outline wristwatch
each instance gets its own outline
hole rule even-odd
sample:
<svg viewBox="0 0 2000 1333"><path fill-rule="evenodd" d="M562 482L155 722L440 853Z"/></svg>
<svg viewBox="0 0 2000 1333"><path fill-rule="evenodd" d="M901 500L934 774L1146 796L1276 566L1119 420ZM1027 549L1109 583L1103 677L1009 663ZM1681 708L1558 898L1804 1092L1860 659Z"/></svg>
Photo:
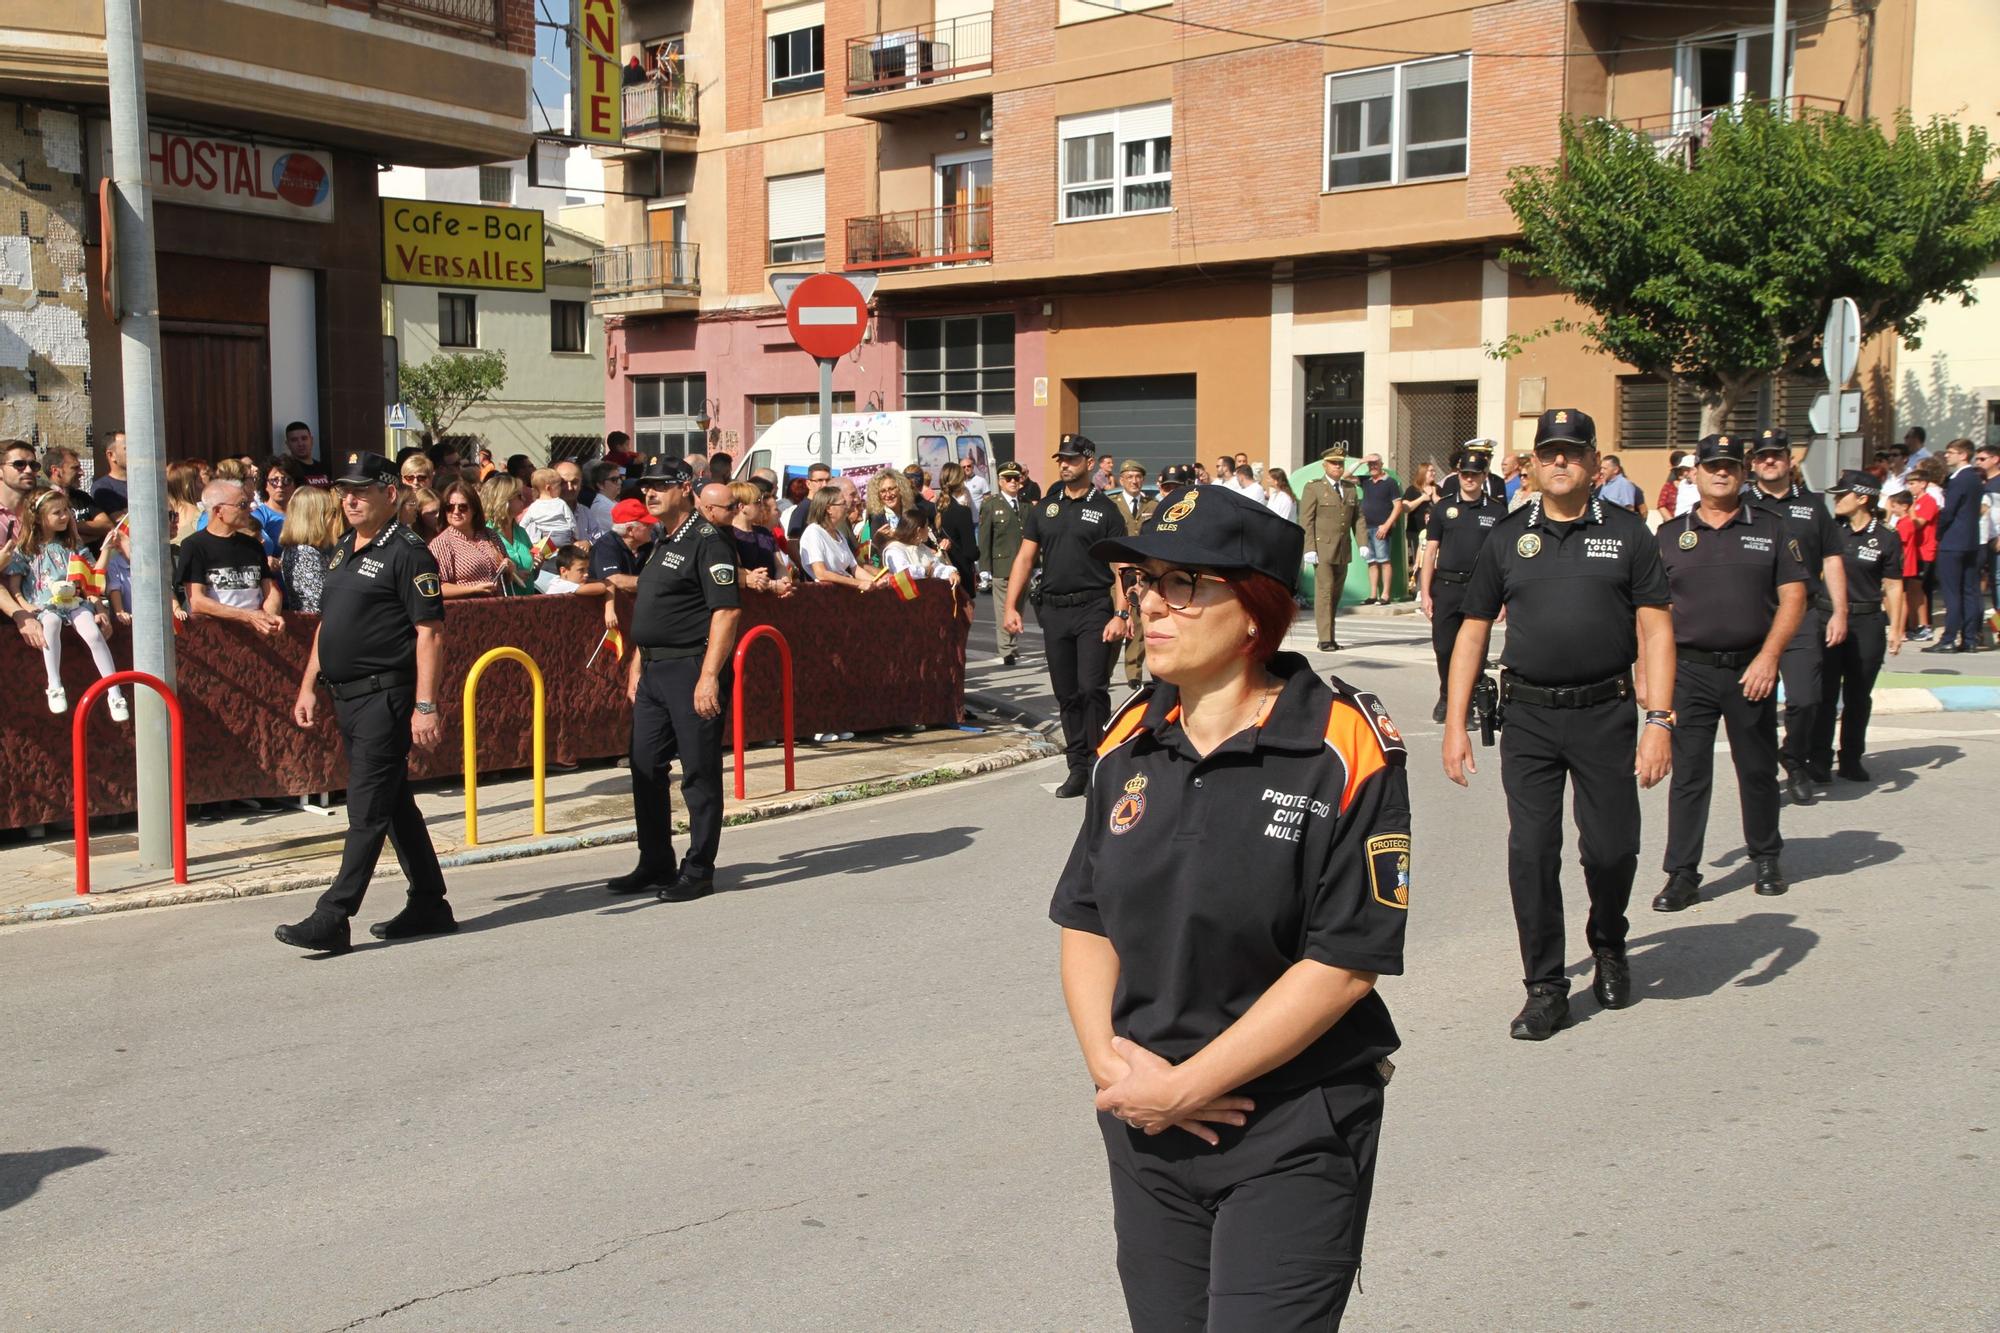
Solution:
<svg viewBox="0 0 2000 1333"><path fill-rule="evenodd" d="M1656 725L1662 727L1670 732L1674 732L1677 722L1677 714L1669 708L1659 710L1646 710L1643 721L1647 725Z"/></svg>
<svg viewBox="0 0 2000 1333"><path fill-rule="evenodd" d="M1129 609L1123 609L1115 612L1116 618L1122 621L1129 622L1131 617L1131 613Z"/></svg>
<svg viewBox="0 0 2000 1333"><path fill-rule="evenodd" d="M423 715L431 715L437 712L436 704L431 701L418 701L413 705L416 712Z"/></svg>

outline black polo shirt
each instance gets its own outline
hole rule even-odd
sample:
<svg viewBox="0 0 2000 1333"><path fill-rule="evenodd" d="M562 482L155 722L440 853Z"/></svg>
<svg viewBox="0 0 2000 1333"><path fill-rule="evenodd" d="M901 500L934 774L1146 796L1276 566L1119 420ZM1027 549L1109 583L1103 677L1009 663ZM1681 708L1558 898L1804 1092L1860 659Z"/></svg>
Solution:
<svg viewBox="0 0 2000 1333"><path fill-rule="evenodd" d="M1071 499L1064 487L1056 486L1039 503L1022 503L1023 539L1037 543L1044 572L1044 594L1069 595L1109 591L1113 575L1109 563L1089 557L1089 548L1097 541L1126 534L1124 523L1116 502L1094 487L1081 498Z"/></svg>
<svg viewBox="0 0 2000 1333"><path fill-rule="evenodd" d="M1719 529L1699 521L1699 505L1658 529L1657 542L1671 591L1676 645L1711 652L1736 652L1761 647L1777 610L1779 587L1807 580L1796 544L1779 517L1753 504L1743 503Z"/></svg>
<svg viewBox="0 0 2000 1333"><path fill-rule="evenodd" d="M1636 608L1668 606L1669 591L1653 536L1640 516L1593 496L1583 515L1573 523L1549 522L1537 498L1497 522L1478 556L1463 610L1468 619L1492 621L1504 606L1509 616L1502 665L1528 683L1550 687L1584 685L1618 677L1630 669L1637 656Z"/></svg>
<svg viewBox="0 0 2000 1333"><path fill-rule="evenodd" d="M415 670L416 624L442 621L445 613L437 564L422 538L399 523L391 520L365 547L355 550L356 534L350 531L337 543L329 559L319 608L323 632L319 635L319 668L329 682L342 683L379 673Z"/></svg>
<svg viewBox="0 0 2000 1333"><path fill-rule="evenodd" d="M640 575L652 548L650 541L635 552L616 531L600 534L590 545L591 556L590 571L593 580L603 580L615 575Z"/></svg>
<svg viewBox="0 0 2000 1333"><path fill-rule="evenodd" d="M729 535L692 512L673 533L657 540L639 578L633 621L633 643L640 647L662 649L688 656L700 655L707 648L711 612L740 606L739 567L735 544Z"/></svg>
<svg viewBox="0 0 2000 1333"><path fill-rule="evenodd" d="M1084 822L1049 909L1057 925L1107 937L1121 960L1112 1013L1114 1031L1178 1064L1191 1057L1241 1017L1293 964L1305 959L1358 972L1401 974L1410 889L1410 813L1402 739L1378 699L1320 679L1300 655L1279 652L1269 667L1285 683L1265 716L1203 757L1180 729L1177 687L1160 682L1141 691L1113 718L1093 773ZM1400 1045L1386 1005L1373 990L1298 1057L1244 1086L1244 1093L1285 1091L1328 1082L1372 1065Z"/></svg>
<svg viewBox="0 0 2000 1333"><path fill-rule="evenodd" d="M1903 560L1903 547L1892 526L1878 518L1872 518L1864 528L1857 530L1844 522L1839 524L1840 552L1843 557L1850 603L1882 603L1884 577L1900 580Z"/></svg>
<svg viewBox="0 0 2000 1333"><path fill-rule="evenodd" d="M1780 518L1789 536L1798 542L1797 557L1805 568L1811 597L1825 597L1826 591L1821 573L1824 560L1841 552L1840 526L1822 497L1794 483L1785 497L1772 497L1753 483L1744 494L1752 503Z"/></svg>
<svg viewBox="0 0 2000 1333"><path fill-rule="evenodd" d="M1440 572L1469 574L1492 529L1507 513L1504 497L1496 501L1484 487L1476 500L1466 502L1455 480L1448 495L1444 494L1431 506L1424 532L1424 539L1438 546L1434 568Z"/></svg>

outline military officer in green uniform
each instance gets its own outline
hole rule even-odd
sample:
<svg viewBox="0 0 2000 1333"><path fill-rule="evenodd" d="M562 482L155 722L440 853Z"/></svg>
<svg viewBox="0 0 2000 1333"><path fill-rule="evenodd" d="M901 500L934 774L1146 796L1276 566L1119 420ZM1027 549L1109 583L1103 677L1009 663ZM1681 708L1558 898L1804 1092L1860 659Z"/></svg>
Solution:
<svg viewBox="0 0 2000 1333"><path fill-rule="evenodd" d="M1344 477L1345 450L1339 445L1322 453L1323 477L1307 483L1301 499L1300 521L1306 533L1305 564L1315 567L1314 605L1319 650L1336 651L1335 622L1353 546L1353 534L1361 519L1358 492Z"/></svg>
<svg viewBox="0 0 2000 1333"><path fill-rule="evenodd" d="M982 503L977 533L978 554L981 567L991 578L993 603L996 610L996 634L1003 665L1013 666L1017 659L1017 636L1007 631L1001 611L1007 605L1010 570L1023 538L1022 509L1025 472L1018 462L1008 461L997 468L998 491Z"/></svg>
<svg viewBox="0 0 2000 1333"><path fill-rule="evenodd" d="M1154 513L1157 502L1146 496L1143 489L1147 473L1143 464L1137 460L1127 459L1118 471L1119 488L1111 494L1125 525L1127 537L1137 537L1142 524ZM1128 686L1135 688L1142 684L1145 652L1143 635L1135 634L1127 641L1124 657L1125 680Z"/></svg>

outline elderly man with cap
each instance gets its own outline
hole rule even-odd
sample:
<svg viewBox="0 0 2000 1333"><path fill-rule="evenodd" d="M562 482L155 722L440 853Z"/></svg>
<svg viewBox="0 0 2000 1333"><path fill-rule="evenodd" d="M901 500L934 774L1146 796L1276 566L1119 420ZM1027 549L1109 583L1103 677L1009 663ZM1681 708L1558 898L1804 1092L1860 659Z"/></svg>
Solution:
<svg viewBox="0 0 2000 1333"><path fill-rule="evenodd" d="M1822 664L1827 649L1841 643L1848 631L1848 593L1838 525L1824 501L1793 478L1792 453L1787 431L1766 427L1751 446L1751 483L1744 492L1748 501L1777 517L1791 545L1790 553L1807 569L1808 605L1797 631L1785 648L1780 666L1783 689L1784 738L1780 750L1787 792L1794 804L1811 804L1816 800L1808 756L1822 693Z"/></svg>
<svg viewBox="0 0 2000 1333"><path fill-rule="evenodd" d="M1109 671L1115 645L1129 638L1129 616L1122 594L1115 588L1109 563L1090 552L1094 542L1125 532L1118 507L1090 481L1094 444L1081 434L1062 435L1056 454L1061 481L1042 502L1024 510L1023 539L1010 570L1002 627L1007 634L1019 634L1022 624L1019 604L1039 556L1043 565L1043 584L1038 613L1053 690L1060 708L1069 773L1056 795L1069 799L1085 794L1093 749L1110 716Z"/></svg>
<svg viewBox="0 0 2000 1333"><path fill-rule="evenodd" d="M614 893L654 892L661 901L685 902L711 893L722 822L722 747L724 702L730 686L730 662L740 616L739 563L734 539L695 512L692 471L683 461L656 454L643 460L640 482L645 505L659 533L639 576L632 623L633 653L627 689L633 704L630 763L639 856L636 869L607 883ZM688 851L677 872L671 837L670 767L677 758L682 768L681 789L690 821Z"/></svg>
<svg viewBox="0 0 2000 1333"><path fill-rule="evenodd" d="M1847 633L1839 642L1825 646L1819 707L1814 716L1808 763L1814 781L1829 782L1834 770L1836 715L1840 734L1838 772L1843 779L1865 783L1871 778L1862 763L1875 681L1887 655L1899 653L1903 640L1902 545L1892 525L1878 516L1882 483L1867 471L1847 470L1828 493L1834 497L1839 553L1845 564Z"/></svg>
<svg viewBox="0 0 2000 1333"><path fill-rule="evenodd" d="M1664 866L1669 880L1651 904L1656 911L1680 911L1700 900L1700 868L1712 791L1715 734L1719 720L1725 726L1738 783L1745 843L1754 867L1756 893L1769 897L1787 892L1780 856L1776 689L1782 656L1807 611L1807 571L1779 518L1745 499L1743 482L1750 443L1742 437L1714 433L1698 442L1694 474L1701 499L1685 515L1658 528L1656 536L1671 591L1677 666L1674 678L1673 775Z"/></svg>
<svg viewBox="0 0 2000 1333"><path fill-rule="evenodd" d="M1155 511L1156 502L1144 495L1145 466L1137 460L1127 459L1118 470L1119 488L1112 497L1124 522L1127 536L1136 536L1144 522ZM1134 632L1127 641L1124 656L1125 681L1128 686L1136 687L1143 682L1144 654L1143 636Z"/></svg>
<svg viewBox="0 0 2000 1333"><path fill-rule="evenodd" d="M1318 648L1322 651L1338 651L1335 628L1356 532L1361 520L1359 494L1345 479L1345 448L1336 445L1322 453L1323 476L1306 483L1301 498L1300 523L1306 533L1304 563L1315 568L1314 606Z"/></svg>
<svg viewBox="0 0 2000 1333"><path fill-rule="evenodd" d="M1447 776L1463 785L1475 768L1466 725L1493 625L1504 609L1508 618L1501 696L1509 711L1501 740L1501 777L1509 815L1508 872L1528 1000L1508 1028L1515 1039L1544 1041L1568 1022L1568 977L1561 884L1564 785L1571 787L1589 912L1585 934L1595 962L1594 996L1607 1011L1625 1007L1631 1000L1627 912L1641 844L1638 787L1657 784L1670 765L1674 668L1668 591L1654 539L1641 518L1592 494L1597 465L1594 421L1576 409L1551 409L1538 419L1530 464L1538 487L1529 500L1495 524L1479 553L1465 597L1462 630L1453 649L1442 758ZM1633 678L1634 663L1643 666L1644 701Z"/></svg>
<svg viewBox="0 0 2000 1333"><path fill-rule="evenodd" d="M612 506L608 529L591 543L590 575L593 580L604 582L617 591L635 592L656 531L655 521L643 500L633 498L618 501Z"/></svg>
<svg viewBox="0 0 2000 1333"><path fill-rule="evenodd" d="M1452 657L1463 621L1463 601L1477 558L1495 524L1508 513L1504 497L1495 497L1488 483L1495 443L1487 439L1472 439L1460 446L1453 454L1454 481L1447 483L1428 513L1420 557L1419 606L1431 622L1432 641L1440 683L1432 721L1442 723L1445 719Z"/></svg>
<svg viewBox="0 0 2000 1333"><path fill-rule="evenodd" d="M998 620L1004 621L1004 612L1009 603L1012 566L1022 542L1025 502L1022 495L1025 473L1020 464L1011 460L1000 465L997 471L998 489L980 508L977 538L981 568L991 579L994 604L999 610ZM1005 666L1014 666L1017 660L1018 633L1008 631L1002 622L996 625L997 648Z"/></svg>
<svg viewBox="0 0 2000 1333"><path fill-rule="evenodd" d="M354 453L334 481L349 528L326 563L320 617L294 707L294 722L309 731L319 718L319 687L323 684L334 701L335 718L348 753L348 827L340 870L307 919L275 930L280 942L313 952L340 954L350 949L349 923L364 899L385 839L392 843L408 884L408 902L399 914L370 928L376 938L391 939L456 931L440 867L425 823L411 792L407 761L412 748L430 750L443 736L436 702L442 677L444 602L437 564L421 537L397 521L399 473L389 459L375 453Z"/></svg>

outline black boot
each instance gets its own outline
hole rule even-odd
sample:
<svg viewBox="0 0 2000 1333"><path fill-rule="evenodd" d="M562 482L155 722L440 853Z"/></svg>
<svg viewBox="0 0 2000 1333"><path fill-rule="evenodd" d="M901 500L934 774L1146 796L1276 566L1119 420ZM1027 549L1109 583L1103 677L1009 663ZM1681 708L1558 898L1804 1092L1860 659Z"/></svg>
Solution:
<svg viewBox="0 0 2000 1333"><path fill-rule="evenodd" d="M1844 760L1839 764L1838 773L1841 778L1852 781L1863 783L1867 783L1872 781L1871 775L1858 759Z"/></svg>
<svg viewBox="0 0 2000 1333"><path fill-rule="evenodd" d="M1787 770L1783 788L1793 804L1802 806L1814 804L1817 798L1808 775L1803 770Z"/></svg>
<svg viewBox="0 0 2000 1333"><path fill-rule="evenodd" d="M334 955L344 954L351 950L349 920L338 913L316 909L310 916L295 924L276 927L275 936L282 943L310 952Z"/></svg>
<svg viewBox="0 0 2000 1333"><path fill-rule="evenodd" d="M403 910L391 919L371 925L370 934L377 939L390 940L429 935L455 933L458 926L449 903L442 897L421 899L412 897Z"/></svg>
<svg viewBox="0 0 2000 1333"><path fill-rule="evenodd" d="M1621 1009L1631 1004L1631 975L1627 958L1622 950L1607 950L1594 951L1596 970L1592 990L1600 1005L1606 1009Z"/></svg>
<svg viewBox="0 0 2000 1333"><path fill-rule="evenodd" d="M1827 763L1812 761L1808 761L1805 771L1814 783L1829 784L1832 780L1833 772Z"/></svg>
<svg viewBox="0 0 2000 1333"><path fill-rule="evenodd" d="M1441 724L1446 720L1447 702L1445 697L1441 695L1436 702L1432 715L1433 722Z"/></svg>
<svg viewBox="0 0 2000 1333"><path fill-rule="evenodd" d="M1671 876L1662 890L1652 902L1652 909L1658 912L1678 912L1700 901L1698 881L1693 875L1683 872L1677 872Z"/></svg>
<svg viewBox="0 0 2000 1333"><path fill-rule="evenodd" d="M1569 1008L1566 995L1560 987L1546 983L1529 986L1527 1002L1510 1024L1510 1036L1518 1040L1540 1041L1548 1039L1569 1020Z"/></svg>
<svg viewBox="0 0 2000 1333"><path fill-rule="evenodd" d="M1755 860L1756 874L1755 893L1761 896L1779 896L1785 894L1789 887L1783 876L1777 857L1760 857Z"/></svg>
<svg viewBox="0 0 2000 1333"><path fill-rule="evenodd" d="M1059 798L1073 798L1083 796L1088 788L1089 775L1086 769L1073 769L1055 794Z"/></svg>
<svg viewBox="0 0 2000 1333"><path fill-rule="evenodd" d="M664 874L656 874L642 866L627 874L606 881L606 889L615 894L638 893L657 890L673 883L677 877L677 872L671 865Z"/></svg>

